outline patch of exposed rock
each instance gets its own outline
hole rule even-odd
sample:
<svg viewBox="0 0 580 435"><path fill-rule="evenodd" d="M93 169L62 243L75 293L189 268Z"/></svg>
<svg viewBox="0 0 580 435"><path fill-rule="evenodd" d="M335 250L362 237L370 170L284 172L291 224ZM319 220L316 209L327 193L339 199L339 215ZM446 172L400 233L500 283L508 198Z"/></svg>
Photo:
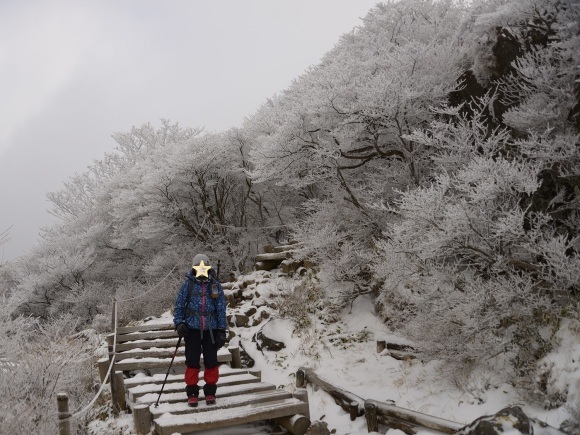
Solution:
<svg viewBox="0 0 580 435"><path fill-rule="evenodd" d="M494 415L481 417L458 431L456 435L501 435L507 432L514 435L518 434L527 435L565 435L564 433L538 420L525 415L521 408L516 406L503 409Z"/></svg>

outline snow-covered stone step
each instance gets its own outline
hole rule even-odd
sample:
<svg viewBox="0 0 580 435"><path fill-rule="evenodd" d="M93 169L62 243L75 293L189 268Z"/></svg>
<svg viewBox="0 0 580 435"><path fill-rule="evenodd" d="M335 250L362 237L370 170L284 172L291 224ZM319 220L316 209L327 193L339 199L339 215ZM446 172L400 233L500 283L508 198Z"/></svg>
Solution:
<svg viewBox="0 0 580 435"><path fill-rule="evenodd" d="M117 352L116 356L116 360L120 361L132 358L171 358L175 351L175 349L167 348L150 348L146 349L139 348L126 351ZM185 352L184 349L180 347L177 351L176 356L183 356Z"/></svg>
<svg viewBox="0 0 580 435"><path fill-rule="evenodd" d="M147 340L167 338L177 338L178 336L176 332L172 329L170 330L149 331L141 332L136 332L124 334L117 334L117 343L121 343L129 341L140 340Z"/></svg>
<svg viewBox="0 0 580 435"><path fill-rule="evenodd" d="M141 374L124 380L124 384L127 389L137 385L150 384L163 384L166 374L156 374L152 376L146 376ZM253 370L245 369L234 369L225 364L220 366L219 371L220 377L229 376L240 374L251 373ZM183 381L185 375L181 374L175 375L167 375L167 383L174 382ZM203 379L203 370L199 375L200 379Z"/></svg>
<svg viewBox="0 0 580 435"><path fill-rule="evenodd" d="M177 432L182 433L218 428L228 426L237 425L261 420L272 419L300 414L308 414L308 404L295 398L288 398L271 402L251 404L238 407L230 408L227 413L220 409L214 409L207 407L205 411L191 414L176 415L169 413L164 414L154 420L155 433L162 435L171 435Z"/></svg>
<svg viewBox="0 0 580 435"><path fill-rule="evenodd" d="M235 385L255 383L259 382L259 380L256 376L246 373L245 374L241 374L220 378L217 383L218 387L223 386L230 386ZM129 388L127 392L129 400L135 402L141 397L146 394L153 393L158 393L161 391L162 385L156 384L145 384ZM163 391L168 393L176 392L184 392L184 385L183 378L177 382L166 383ZM203 386L205 382L201 382L197 385Z"/></svg>
<svg viewBox="0 0 580 435"><path fill-rule="evenodd" d="M297 246L295 245L280 245L272 247L272 251L273 253L286 252L294 251L295 250Z"/></svg>
<svg viewBox="0 0 580 435"><path fill-rule="evenodd" d="M245 394L228 397L219 396L215 405L206 405L204 401L200 401L198 407L194 408L190 407L185 400L177 403L163 403L156 407L153 405L150 406L150 411L154 419L166 413L170 413L174 415L202 412L207 410L226 409L239 406L286 399L292 397L292 394L281 389L249 394Z"/></svg>
<svg viewBox="0 0 580 435"><path fill-rule="evenodd" d="M267 261L281 261L290 258L290 252L284 251L282 252L265 253L256 255L255 260L256 262Z"/></svg>
<svg viewBox="0 0 580 435"><path fill-rule="evenodd" d="M235 396L236 395L247 394L265 391L271 391L277 388L273 385L268 383L256 382L257 383L243 384L230 386L226 386L218 388L217 393L218 398ZM161 396L160 403L167 403L184 402L186 398L184 390L184 385L182 384L183 389L182 392L165 394L165 391ZM156 404L159 393L150 393L139 397L135 404ZM200 397L203 397L203 391L200 391Z"/></svg>
<svg viewBox="0 0 580 435"><path fill-rule="evenodd" d="M146 357L144 358L129 358L115 363L115 371L127 371L160 368L165 368L169 366L173 352L165 358ZM223 348L218 351L218 363L230 363L232 360L232 354L226 349ZM177 366L185 364L185 356L176 356L172 365ZM203 356L201 359L201 363L203 363Z"/></svg>
<svg viewBox="0 0 580 435"><path fill-rule="evenodd" d="M125 351L135 349L162 348L175 348L178 341L178 337L174 337L170 338L150 340L137 340L120 343L116 344L116 351ZM183 339L179 347L184 347L185 345Z"/></svg>
<svg viewBox="0 0 580 435"><path fill-rule="evenodd" d="M124 334L138 332L143 332L163 330L172 330L175 328L173 323L160 323L158 324L145 324L133 326L119 327L117 329L117 334Z"/></svg>
<svg viewBox="0 0 580 435"><path fill-rule="evenodd" d="M164 373L160 373L152 376L148 376L141 374L136 375L136 376L124 379L124 383L126 390L136 386L148 384L163 384L166 374ZM184 374L171 374L167 375L167 379L166 383L179 382L184 380ZM200 372L201 378L203 376Z"/></svg>

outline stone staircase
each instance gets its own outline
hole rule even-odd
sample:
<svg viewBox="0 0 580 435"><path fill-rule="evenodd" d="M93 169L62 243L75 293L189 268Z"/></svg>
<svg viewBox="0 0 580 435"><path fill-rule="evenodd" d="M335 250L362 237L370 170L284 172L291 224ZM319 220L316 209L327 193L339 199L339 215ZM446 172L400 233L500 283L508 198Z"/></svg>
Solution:
<svg viewBox="0 0 580 435"><path fill-rule="evenodd" d="M305 389L300 389L292 393L276 388L273 384L262 382L260 371L242 368L238 346L219 349L220 376L217 393L217 404L207 406L202 399L197 408L187 407L183 378L185 357L183 343L176 349L178 338L171 323L153 324L117 328L114 374L112 384L113 400L119 408L133 413L136 434L173 435L242 424L264 420L274 420L293 434L303 435L310 425L308 399ZM106 376L110 358L102 358L98 364L102 381ZM107 337L111 352L115 337L111 334ZM166 374L167 378L161 397L158 399ZM175 352L175 358L168 375L168 369ZM199 398L204 399L202 390ZM203 380L198 384L203 387Z"/></svg>
<svg viewBox="0 0 580 435"><path fill-rule="evenodd" d="M287 243L289 244L276 246L268 245L264 246L264 252L255 256L255 270L270 271L278 267L283 274L292 274L301 269L314 267L314 263L309 260L305 260L299 261L292 258L292 255L295 249L299 246L297 242L293 241Z"/></svg>

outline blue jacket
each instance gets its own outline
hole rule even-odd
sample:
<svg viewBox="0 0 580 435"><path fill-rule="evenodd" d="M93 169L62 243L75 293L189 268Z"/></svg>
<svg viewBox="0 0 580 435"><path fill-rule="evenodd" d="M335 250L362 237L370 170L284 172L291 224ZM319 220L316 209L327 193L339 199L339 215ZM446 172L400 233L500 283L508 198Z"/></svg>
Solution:
<svg viewBox="0 0 580 435"><path fill-rule="evenodd" d="M174 322L175 326L184 323L191 329L207 330L212 329L227 329L226 312L226 299L221 285L217 279L210 273L210 277L205 280L196 279L190 270L186 276L186 278L179 291L174 310ZM190 294L188 307L185 307L188 296L188 289ZM217 296L212 298L212 293Z"/></svg>

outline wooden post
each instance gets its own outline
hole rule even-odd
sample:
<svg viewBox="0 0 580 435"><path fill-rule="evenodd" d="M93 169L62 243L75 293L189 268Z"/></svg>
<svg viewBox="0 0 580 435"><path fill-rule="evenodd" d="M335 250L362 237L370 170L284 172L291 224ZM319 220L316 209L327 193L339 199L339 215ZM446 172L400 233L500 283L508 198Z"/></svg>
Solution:
<svg viewBox="0 0 580 435"><path fill-rule="evenodd" d="M373 400L367 400L365 403L365 411L369 405L373 405L375 409L375 413L381 417L387 424L393 428L399 429L407 433L414 433L412 426L421 426L426 428L435 430L439 432L451 434L455 433L464 426L463 424L443 419L418 412L398 407L397 406Z"/></svg>
<svg viewBox="0 0 580 435"><path fill-rule="evenodd" d="M302 401L306 403L307 404L309 404L308 392L305 388L302 388L295 390L293 394L293 397ZM310 418L310 413L309 408L308 410L305 414L307 418Z"/></svg>
<svg viewBox="0 0 580 435"><path fill-rule="evenodd" d="M368 432L378 432L378 427L377 408L375 404L369 402L365 402L365 414L367 422L367 428Z"/></svg>
<svg viewBox="0 0 580 435"><path fill-rule="evenodd" d="M69 409L68 397L67 393L62 392L57 394L57 403L59 427L59 435L71 435L70 426L70 421L69 419L71 415Z"/></svg>
<svg viewBox="0 0 580 435"><path fill-rule="evenodd" d="M386 341L382 340L383 341L377 341L376 343L376 347L377 353L381 353L383 350L387 348Z"/></svg>
<svg viewBox="0 0 580 435"><path fill-rule="evenodd" d="M296 377L297 381L297 386L303 384L302 377L300 371L304 372L303 379L313 385L315 385L321 388L332 396L335 401L341 408L347 412L353 412L353 409L351 405L353 402L358 403L357 412L360 417L363 413L364 399L356 395L329 383L321 378L314 372L308 368L300 367Z"/></svg>
<svg viewBox="0 0 580 435"><path fill-rule="evenodd" d="M232 347L227 348L230 352L232 356L231 367L234 368L242 368L241 355L239 346L236 346Z"/></svg>
<svg viewBox="0 0 580 435"><path fill-rule="evenodd" d="M350 420L353 421L358 417L359 413L359 403L354 401L350 403L349 412L350 416Z"/></svg>
<svg viewBox="0 0 580 435"><path fill-rule="evenodd" d="M114 334L116 331L116 302L114 297L113 296L112 302L112 306L111 325L111 330Z"/></svg>
<svg viewBox="0 0 580 435"><path fill-rule="evenodd" d="M133 411L134 424L135 430L137 434L148 434L151 430L151 425L152 417L150 412L149 405L144 404L141 404L134 406Z"/></svg>
<svg viewBox="0 0 580 435"><path fill-rule="evenodd" d="M108 346L113 346L114 342L115 333L111 333L106 335L106 339Z"/></svg>
<svg viewBox="0 0 580 435"><path fill-rule="evenodd" d="M306 379L305 378L305 374L304 370L300 369L296 372L296 386L297 388L301 388L305 387L305 383Z"/></svg>
<svg viewBox="0 0 580 435"><path fill-rule="evenodd" d="M127 411L127 407L125 394L124 377L122 371L116 371L112 379L112 382L115 386L113 390L116 395L114 400L117 404L120 410Z"/></svg>
<svg viewBox="0 0 580 435"><path fill-rule="evenodd" d="M108 358L102 358L98 360L98 367L101 383L104 383L107 373L109 365L110 362Z"/></svg>
<svg viewBox="0 0 580 435"><path fill-rule="evenodd" d="M117 401L116 383L113 380L115 372L115 368L113 359L114 357L113 346L109 346L109 364L113 364L113 367L111 368L110 385L112 404L112 412L114 416L118 416L119 412L119 405Z"/></svg>
<svg viewBox="0 0 580 435"><path fill-rule="evenodd" d="M310 427L311 423L310 419L303 415L298 414L293 416L287 417L276 418L275 421L287 430L294 435L304 435L308 429Z"/></svg>

